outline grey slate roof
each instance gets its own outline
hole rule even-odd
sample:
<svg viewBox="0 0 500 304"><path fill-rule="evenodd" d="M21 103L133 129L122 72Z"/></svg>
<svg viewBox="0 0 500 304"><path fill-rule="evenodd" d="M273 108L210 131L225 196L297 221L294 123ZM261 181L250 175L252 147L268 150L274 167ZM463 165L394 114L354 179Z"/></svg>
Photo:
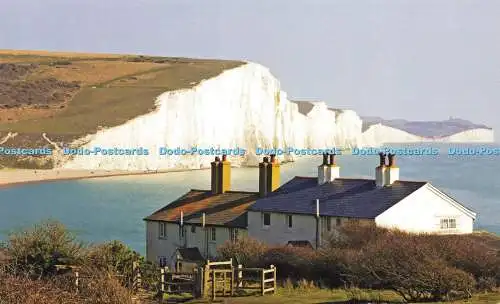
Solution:
<svg viewBox="0 0 500 304"><path fill-rule="evenodd" d="M317 177L295 177L267 197L258 199L248 210L302 214L316 214L316 199L320 200L320 216L331 216L357 218L373 219L427 183L415 181L396 181L392 185L380 188L375 186L375 180L365 179L357 179L337 178L333 182L317 185Z"/></svg>
<svg viewBox="0 0 500 304"><path fill-rule="evenodd" d="M187 261L191 261L195 262L200 261L204 261L204 259L199 250L197 247L191 247L189 248L177 248L177 251L181 258L181 260Z"/></svg>

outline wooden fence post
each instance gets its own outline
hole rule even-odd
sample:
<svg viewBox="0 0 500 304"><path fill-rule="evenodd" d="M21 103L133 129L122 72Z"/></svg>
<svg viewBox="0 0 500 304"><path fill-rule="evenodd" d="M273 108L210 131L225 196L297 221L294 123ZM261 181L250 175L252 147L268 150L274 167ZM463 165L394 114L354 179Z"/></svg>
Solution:
<svg viewBox="0 0 500 304"><path fill-rule="evenodd" d="M78 293L79 291L79 273L77 270L75 273L76 278L75 279L76 292Z"/></svg>
<svg viewBox="0 0 500 304"><path fill-rule="evenodd" d="M237 282L237 286L238 288L242 288L243 286L243 279L242 281L243 275L242 275L243 273L242 268L243 268L242 264L240 264L238 265Z"/></svg>
<svg viewBox="0 0 500 304"><path fill-rule="evenodd" d="M261 295L263 296L265 292L265 269L262 269L261 276Z"/></svg>
<svg viewBox="0 0 500 304"><path fill-rule="evenodd" d="M173 282L173 276L168 266L165 266L164 271L164 276L167 278L164 278L164 282L168 282L167 283L170 281ZM171 284L167 284L167 293L171 293L172 291L172 286Z"/></svg>
<svg viewBox="0 0 500 304"><path fill-rule="evenodd" d="M230 292L231 298L234 294L234 276L235 278L234 266L231 266L231 270L230 283Z"/></svg>
<svg viewBox="0 0 500 304"><path fill-rule="evenodd" d="M271 269L275 270L273 272L273 279L274 277L273 284L273 294L276 294L277 282L277 270L275 266L273 265L271 265Z"/></svg>
<svg viewBox="0 0 500 304"><path fill-rule="evenodd" d="M206 298L208 297L209 284L210 274L209 269L210 269L208 265L205 265L203 271L203 297Z"/></svg>
<svg viewBox="0 0 500 304"><path fill-rule="evenodd" d="M216 274L215 269L211 271L212 273L212 300L215 300L216 294Z"/></svg>
<svg viewBox="0 0 500 304"><path fill-rule="evenodd" d="M161 293L162 297L164 292L165 292L165 269L163 268L160 269L161 273L161 277L160 279L161 283L160 288Z"/></svg>

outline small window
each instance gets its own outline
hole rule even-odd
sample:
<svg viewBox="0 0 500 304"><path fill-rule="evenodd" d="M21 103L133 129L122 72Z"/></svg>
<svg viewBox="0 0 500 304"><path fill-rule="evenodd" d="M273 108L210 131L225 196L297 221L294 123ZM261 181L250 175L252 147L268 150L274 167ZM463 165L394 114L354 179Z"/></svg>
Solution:
<svg viewBox="0 0 500 304"><path fill-rule="evenodd" d="M341 218L337 218L336 221L336 226L341 226L342 223Z"/></svg>
<svg viewBox="0 0 500 304"><path fill-rule="evenodd" d="M166 262L166 257L164 256L159 256L158 259L160 268L161 267L166 267L167 263Z"/></svg>
<svg viewBox="0 0 500 304"><path fill-rule="evenodd" d="M193 225L191 227L191 233L196 233L196 227L197 226Z"/></svg>
<svg viewBox="0 0 500 304"><path fill-rule="evenodd" d="M264 213L263 216L263 226L270 226L271 224L271 214L269 213Z"/></svg>
<svg viewBox="0 0 500 304"><path fill-rule="evenodd" d="M294 227L293 226L293 216L291 215L287 215L286 218L287 227L290 228Z"/></svg>
<svg viewBox="0 0 500 304"><path fill-rule="evenodd" d="M456 227L456 219L451 219L446 218L448 219L441 219L440 222L441 229L455 229Z"/></svg>
<svg viewBox="0 0 500 304"><path fill-rule="evenodd" d="M239 232L237 228L233 228L232 230L231 228L231 238L232 242L236 242L238 239L238 234Z"/></svg>
<svg viewBox="0 0 500 304"><path fill-rule="evenodd" d="M167 224L163 222L160 222L159 225L159 238L166 238L167 236Z"/></svg>
<svg viewBox="0 0 500 304"><path fill-rule="evenodd" d="M326 227L327 231L331 231L331 217L327 217L326 220Z"/></svg>
<svg viewBox="0 0 500 304"><path fill-rule="evenodd" d="M216 241L216 229L217 228L213 227L211 229L211 239L212 241Z"/></svg>

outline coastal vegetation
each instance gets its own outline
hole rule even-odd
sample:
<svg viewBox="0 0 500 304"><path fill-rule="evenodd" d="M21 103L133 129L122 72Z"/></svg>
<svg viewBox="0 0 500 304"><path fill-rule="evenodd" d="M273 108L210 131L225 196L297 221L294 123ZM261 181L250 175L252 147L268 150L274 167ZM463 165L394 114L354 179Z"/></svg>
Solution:
<svg viewBox="0 0 500 304"><path fill-rule="evenodd" d="M223 257L234 257L249 267L260 267L271 264L275 265L279 270L278 274L282 280L290 280L295 285L304 280L311 282L316 286L330 288L362 288L382 290L394 290L404 301L445 301L470 298L475 292L492 292L500 286L500 237L487 233L480 233L468 235L419 235L384 229L373 226L346 225L337 236L328 238L323 247L318 251L307 248L268 246L256 240L243 239L235 243L228 243L218 249Z"/></svg>
<svg viewBox="0 0 500 304"><path fill-rule="evenodd" d="M227 298L225 303L282 303L285 299L289 303L354 303L349 300L399 303L413 301L433 303L440 301L457 301L475 303L490 303L500 301L498 290L500 283L500 238L494 234L482 233L467 235L414 235L368 226L346 225L339 236L326 239L323 248L319 250L281 246L270 246L253 239L242 238L236 242L223 244L219 249L221 259L232 257L248 267L266 267L273 263L277 268L281 286L275 296ZM6 243L0 247L0 303L152 303L158 291L159 273L157 265L147 262L138 254L119 241L114 241L98 244L86 244L81 242L59 222L46 221L29 228L12 233ZM134 286L134 264L140 266L145 293L138 293ZM79 273L80 283L75 287L75 272ZM204 303L204 300L194 300L190 303Z"/></svg>

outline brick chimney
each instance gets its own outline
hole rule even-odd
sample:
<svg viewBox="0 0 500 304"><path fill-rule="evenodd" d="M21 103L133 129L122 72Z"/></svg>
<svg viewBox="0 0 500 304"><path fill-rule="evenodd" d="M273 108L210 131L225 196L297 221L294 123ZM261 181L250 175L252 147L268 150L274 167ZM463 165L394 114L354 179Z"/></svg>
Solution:
<svg viewBox="0 0 500 304"><path fill-rule="evenodd" d="M386 155L380 151L379 156L379 166L376 167L375 172L375 178L376 186L378 187L382 187L385 185L386 173Z"/></svg>
<svg viewBox="0 0 500 304"><path fill-rule="evenodd" d="M211 164L211 190L212 194L220 194L230 190L231 170L230 163L227 159L226 155L222 155L222 162L219 157L215 157L215 160Z"/></svg>
<svg viewBox="0 0 500 304"><path fill-rule="evenodd" d="M259 192L260 196L265 196L269 193L277 189L280 185L280 164L273 153L270 158L266 157L263 158L263 162L259 163Z"/></svg>
<svg viewBox="0 0 500 304"><path fill-rule="evenodd" d="M399 180L399 169L396 165L396 163L395 154L388 154L387 159L388 157L388 166L386 167L385 176L385 185L387 186L393 184L394 181Z"/></svg>

